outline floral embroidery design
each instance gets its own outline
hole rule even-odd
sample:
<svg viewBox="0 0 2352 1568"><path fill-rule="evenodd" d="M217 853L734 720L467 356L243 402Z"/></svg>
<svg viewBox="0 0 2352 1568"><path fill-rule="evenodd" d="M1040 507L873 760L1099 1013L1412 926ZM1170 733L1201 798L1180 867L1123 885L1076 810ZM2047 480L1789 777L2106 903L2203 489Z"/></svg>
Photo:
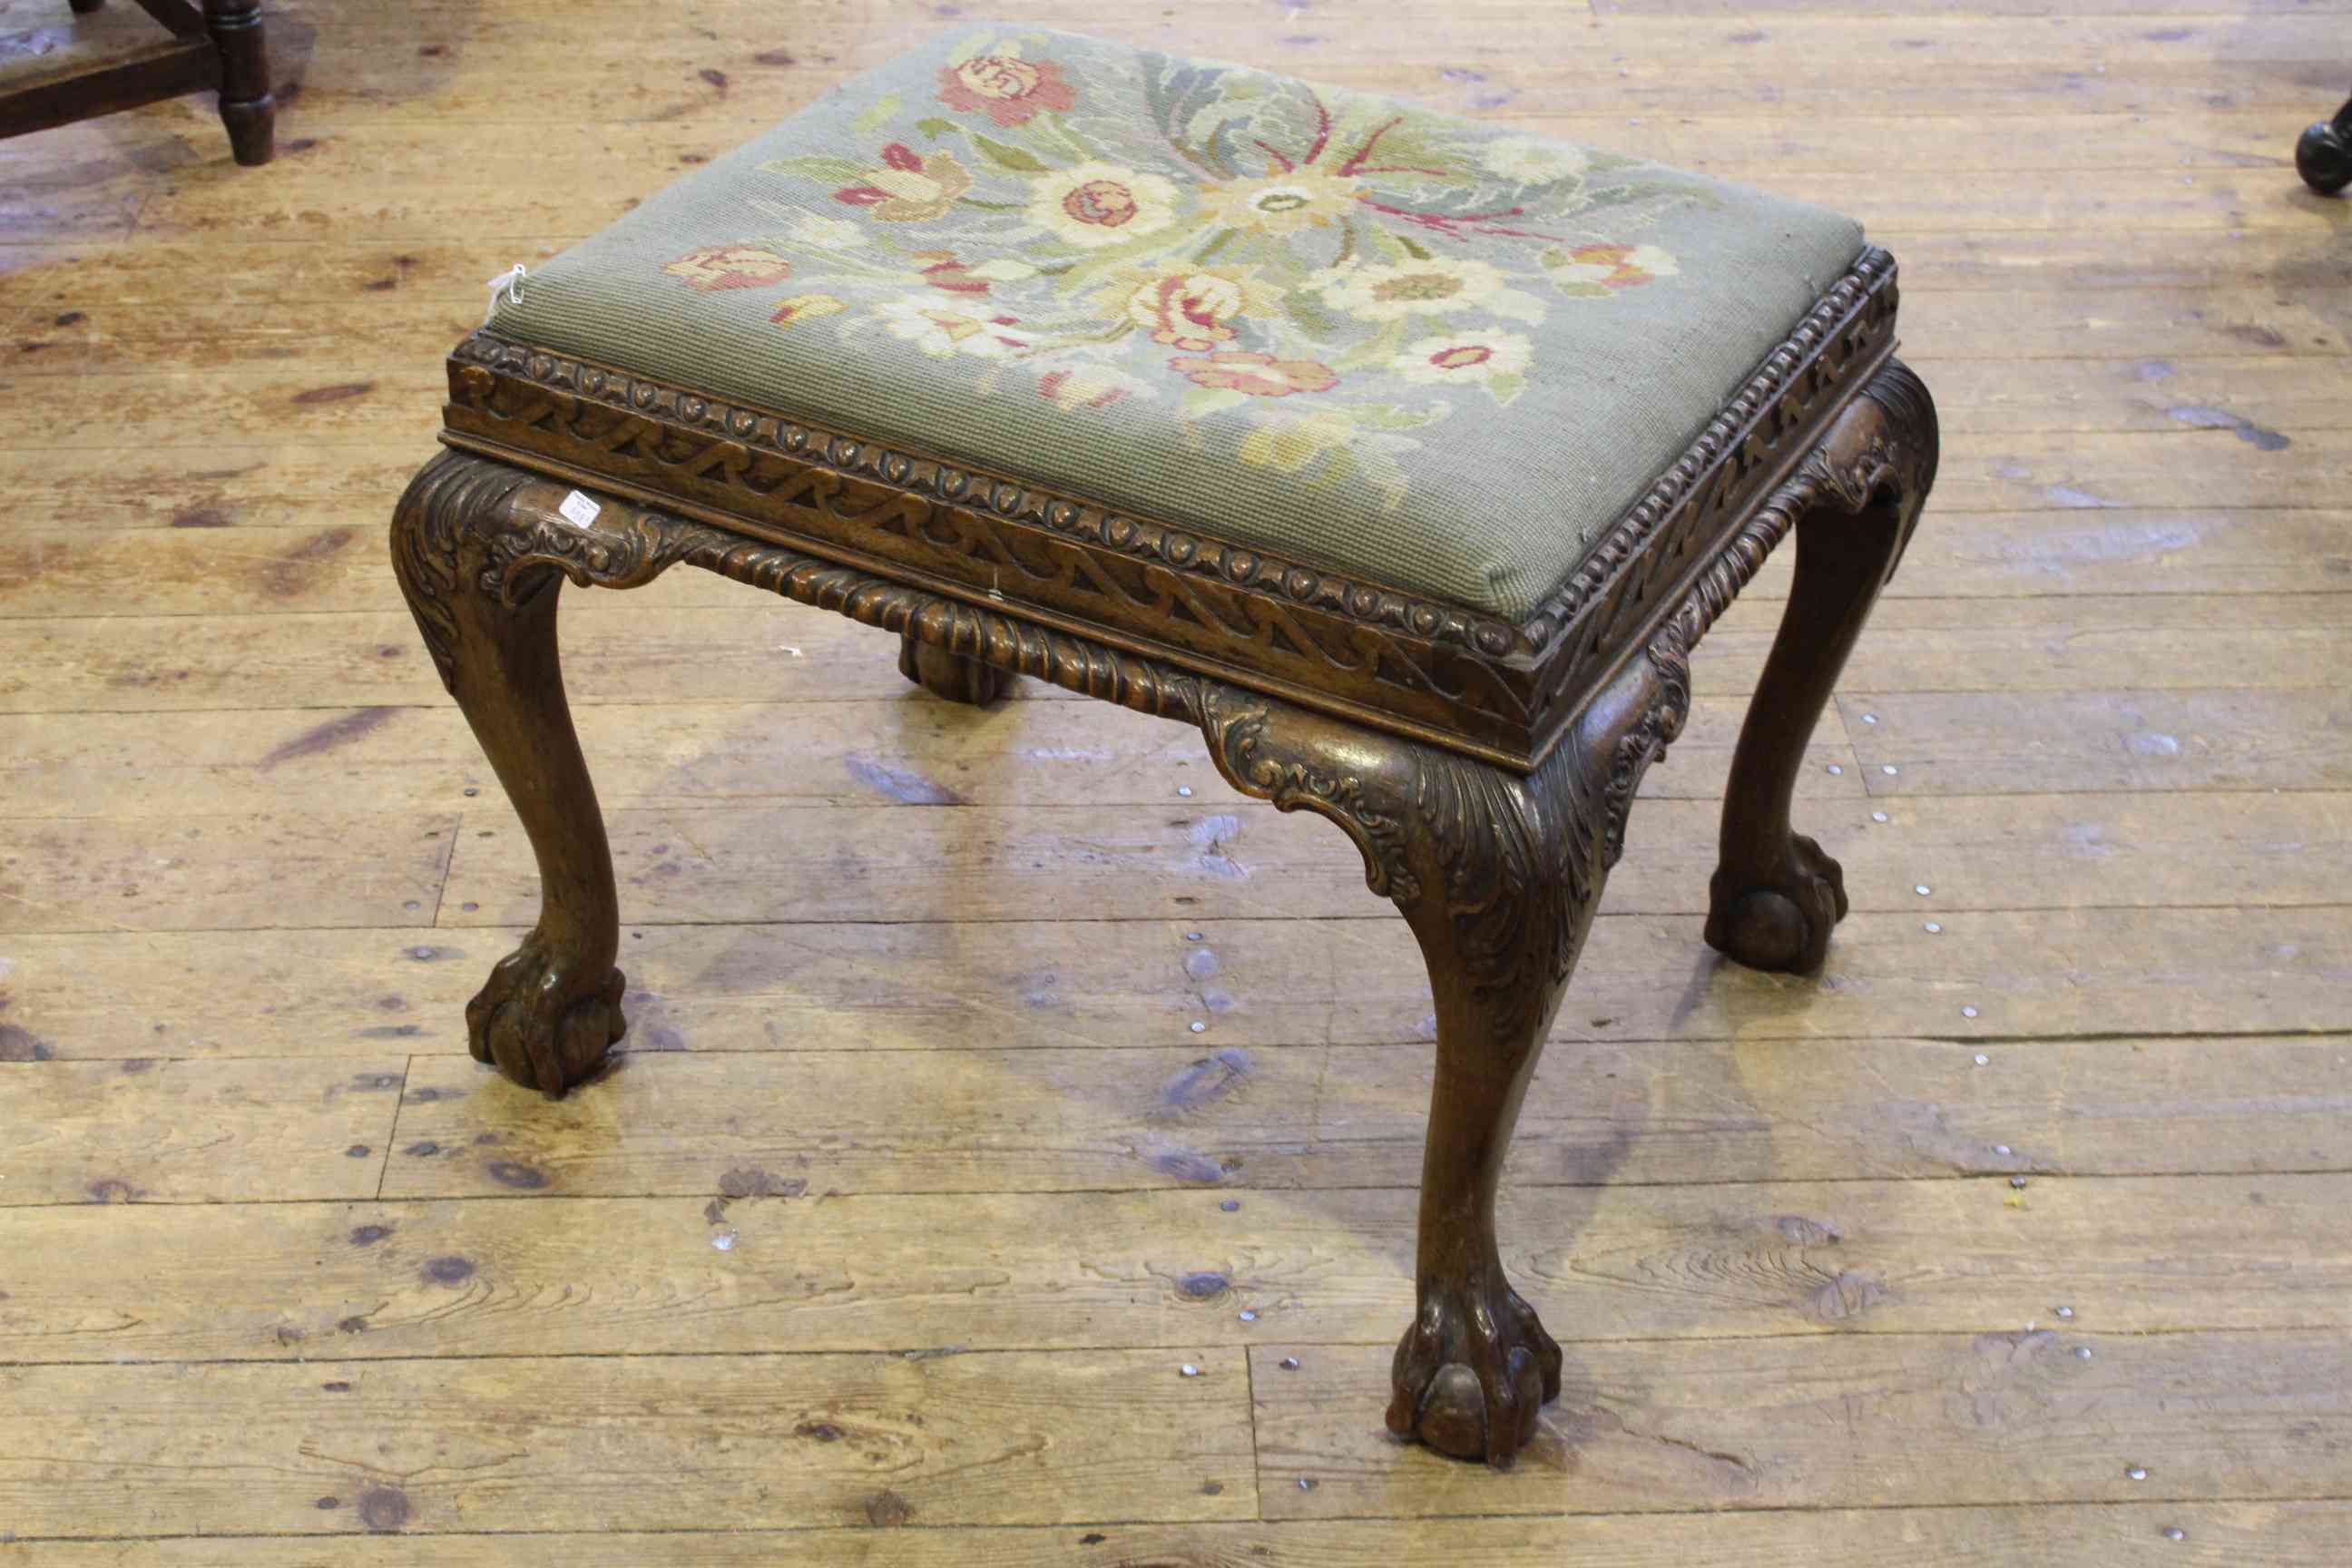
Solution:
<svg viewBox="0 0 2352 1568"><path fill-rule="evenodd" d="M685 279L691 288L703 292L764 286L791 277L793 262L772 250L747 245L705 247L688 253L665 267L666 273Z"/></svg>
<svg viewBox="0 0 2352 1568"><path fill-rule="evenodd" d="M840 313L848 308L844 301L833 296L818 293L793 296L782 301L771 320L778 325L791 325L800 321Z"/></svg>
<svg viewBox="0 0 2352 1568"><path fill-rule="evenodd" d="M770 319L778 330L876 332L940 362L970 364L971 396L1034 395L1073 418L1154 402L1192 450L1328 485L1359 478L1391 509L1402 503L1409 483L1399 460L1429 427L1516 400L1537 375L1576 376L1581 366L1545 361L1549 313L1582 309L1678 275L1674 255L1624 235L1651 222L1659 202L1702 199L1634 163L1260 73L1121 51L1095 58L1076 38L990 34L969 38L918 88L918 109L887 92L855 116L842 154L781 157L760 167L785 183L737 244L699 248L665 268L701 291L785 282L823 288L779 300Z"/></svg>
<svg viewBox="0 0 2352 1568"><path fill-rule="evenodd" d="M1030 62L1022 58L1019 44L1007 44L991 53L975 56L940 69L939 101L954 110L984 113L1000 127L1010 128L1024 124L1041 110L1068 110L1076 105L1076 91L1063 78L1061 65L1051 61Z"/></svg>
<svg viewBox="0 0 2352 1568"><path fill-rule="evenodd" d="M1675 275L1678 269L1672 257L1654 247L1596 244L1543 253L1539 259L1561 291L1573 297L1600 298L1623 289L1648 284L1659 277Z"/></svg>
<svg viewBox="0 0 2352 1568"><path fill-rule="evenodd" d="M1337 385L1339 378L1328 366L1307 361L1279 361L1262 353L1226 351L1202 358L1181 357L1171 360L1169 365L1200 386L1237 392L1263 397L1277 397L1301 392L1324 392Z"/></svg>
<svg viewBox="0 0 2352 1568"><path fill-rule="evenodd" d="M835 192L836 201L870 208L875 218L896 223L923 222L944 216L972 185L971 175L946 152L935 153L927 160L901 143L892 142L880 151L885 168L867 174L864 183Z"/></svg>

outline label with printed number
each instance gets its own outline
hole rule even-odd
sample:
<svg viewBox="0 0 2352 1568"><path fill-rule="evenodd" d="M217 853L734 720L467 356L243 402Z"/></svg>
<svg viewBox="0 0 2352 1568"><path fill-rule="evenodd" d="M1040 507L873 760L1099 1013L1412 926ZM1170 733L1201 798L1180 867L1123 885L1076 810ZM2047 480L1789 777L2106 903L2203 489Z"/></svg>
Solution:
<svg viewBox="0 0 2352 1568"><path fill-rule="evenodd" d="M585 528L593 524L600 514L601 506L577 489L569 492L560 504L559 510L565 519L579 527Z"/></svg>

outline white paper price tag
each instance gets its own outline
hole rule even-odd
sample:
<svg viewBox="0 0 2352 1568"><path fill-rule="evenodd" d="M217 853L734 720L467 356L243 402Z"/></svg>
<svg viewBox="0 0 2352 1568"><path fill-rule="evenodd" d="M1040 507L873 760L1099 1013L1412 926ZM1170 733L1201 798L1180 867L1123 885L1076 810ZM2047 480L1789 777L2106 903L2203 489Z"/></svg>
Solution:
<svg viewBox="0 0 2352 1568"><path fill-rule="evenodd" d="M569 492L560 504L559 510L565 519L579 527L585 528L593 524L601 513L600 505L576 489Z"/></svg>

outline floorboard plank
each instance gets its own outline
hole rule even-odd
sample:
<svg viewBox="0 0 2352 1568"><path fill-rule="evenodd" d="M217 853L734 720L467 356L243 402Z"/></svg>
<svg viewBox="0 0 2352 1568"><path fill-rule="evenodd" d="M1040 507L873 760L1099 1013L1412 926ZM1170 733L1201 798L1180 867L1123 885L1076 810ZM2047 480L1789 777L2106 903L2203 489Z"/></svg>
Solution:
<svg viewBox="0 0 2352 1568"><path fill-rule="evenodd" d="M73 1204L260 1205L302 1200L373 1198L379 1190L408 1062L397 1047L381 1046L373 1061L249 1059L201 1062L137 1058L106 1061L42 1060L42 1045L27 1033L0 1061L0 1121L12 1130L5 1169L0 1175L0 1205ZM5 1345L16 1328L0 1330L0 1360L14 1359ZM0 1023L0 1048L13 1037L9 1026ZM25 1281L9 1279L20 1300Z"/></svg>
<svg viewBox="0 0 2352 1568"><path fill-rule="evenodd" d="M1155 1351L939 1356L577 1357L388 1363L321 1368L300 1363L1 1367L0 1507L20 1536L194 1533L352 1534L366 1531L688 1530L721 1518L736 1528L1055 1523L1097 1518L1173 1521L1247 1518L1255 1507L1246 1370L1238 1352L1192 1352L1202 1376L1178 1377L1179 1352ZM484 1287L469 1259L427 1262L453 1302Z"/></svg>
<svg viewBox="0 0 2352 1568"><path fill-rule="evenodd" d="M1290 816L1220 793L1216 799L1170 800L1166 810L1110 814L1090 805L963 806L910 814L887 806L651 807L606 813L624 907L633 918L656 922L1017 921L1060 902L1108 920L1394 917L1365 890L1353 846L1309 815ZM2352 794L2241 791L2219 794L1958 796L1816 801L1801 825L1841 861L1852 907L1880 913L2062 909L2084 903L2084 879L2095 868L2098 901L2106 906L2342 904L2352 883ZM1705 914L1720 807L1710 800L1645 801L1627 827L1627 851L1610 879L1604 906L1616 914ZM527 924L538 915L540 882L526 837L502 813L469 816L457 837L439 923L446 927ZM90 913L61 899L25 929L78 929Z"/></svg>
<svg viewBox="0 0 2352 1568"><path fill-rule="evenodd" d="M1412 1317L1413 1189L1241 1190L1234 1212L1204 1192L635 1198L0 1209L0 1245L57 1261L0 1303L0 1361L15 1363L534 1356L555 1341L568 1356L889 1352L934 1347L943 1333L967 1351L1092 1351L1158 1346L1229 1355L1259 1344L1381 1344ZM2332 1222L2352 1197L2352 1175L2037 1181L2023 1200L2002 1180L1568 1189L1519 1186L1498 1217L1504 1263L1531 1303L1580 1341L1997 1332L2036 1322L2116 1334L2352 1327L2352 1244ZM451 1257L473 1266L459 1289L442 1281ZM772 1184L745 1174L729 1187L738 1194Z"/></svg>
<svg viewBox="0 0 2352 1568"><path fill-rule="evenodd" d="M1394 1043L1434 1038L1430 991L1410 933L1400 920L1041 922L974 925L625 926L622 962L632 980L630 1049L640 1051L1034 1049ZM1725 963L1702 944L1697 919L1601 915L1555 1031L1555 1038L1736 1040L1923 1037L1963 1040L2351 1030L2352 925L2343 906L1854 914L1841 924L1819 977L1769 976ZM0 937L0 984L13 1055L68 1060L270 1057L375 1061L395 1038L424 1054L463 1053L463 1005L521 931L291 930Z"/></svg>
<svg viewBox="0 0 2352 1568"><path fill-rule="evenodd" d="M1895 1550L1916 1568L1984 1568L2027 1562L2049 1568L2095 1568L2142 1562L2160 1541L2166 1563L2192 1568L2311 1568L2352 1555L2352 1505L2338 1502L2158 1503L1471 1519L1313 1521L1170 1525L1097 1521L1087 1528L814 1529L777 1531L341 1536L326 1542L261 1537L0 1545L0 1562L11 1568L637 1568L653 1560L709 1568L1098 1568L1107 1561L1165 1568L1360 1568L1433 1555L1473 1560L1497 1568L1556 1568L1563 1560L1617 1568L1685 1568L1691 1563L1743 1564L1743 1568L1813 1568L1822 1558L1864 1559Z"/></svg>
<svg viewBox="0 0 2352 1568"><path fill-rule="evenodd" d="M1393 1441L1373 1418L1388 1389L1390 1347L1298 1347L1296 1372L1278 1366L1290 1348L1276 1341L1251 1349L1265 1508L1269 1518L1465 1515L1629 1507L1660 1511L1734 1507L1965 1506L1995 1500L2063 1502L2262 1498L2352 1486L2352 1338L2328 1330L2135 1336L2018 1328L1974 1336L1846 1336L1569 1345L1561 1395L1514 1469L1497 1478Z"/></svg>

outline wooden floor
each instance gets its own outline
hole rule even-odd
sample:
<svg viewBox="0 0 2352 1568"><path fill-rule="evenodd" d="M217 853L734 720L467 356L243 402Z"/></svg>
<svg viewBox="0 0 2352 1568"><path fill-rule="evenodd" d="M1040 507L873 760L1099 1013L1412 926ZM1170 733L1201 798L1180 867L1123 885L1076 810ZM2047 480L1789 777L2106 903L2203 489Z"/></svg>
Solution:
<svg viewBox="0 0 2352 1568"><path fill-rule="evenodd" d="M1390 1348L1410 1312L1412 1196L1432 1024L1416 954L1340 834L1229 795L1189 731L1032 685L985 714L916 693L887 637L696 574L567 602L566 659L623 875L632 1027L619 1069L559 1105L504 1085L466 1057L460 1006L536 904L527 847L398 602L381 529L436 426L441 353L479 314L490 274L542 258L958 11L907 0L303 0L271 12L286 103L276 165L239 171L201 98L0 145L0 1565L497 1565L1564 1564L2344 1564L2352 1545L2352 205L2305 194L2287 164L2294 132L2352 90L2352 0L1192 0L1180 6L1025 0L1028 16L1304 73L1685 163L1854 211L1904 262L1906 348L1944 411L1941 487L1816 742L1801 824L1844 860L1854 906L1817 982L1723 969L1698 942L1716 797L1788 576L1778 562L1699 652L1691 733L1657 771L1522 1122L1503 1226L1508 1264L1567 1347L1566 1391L1510 1475L1395 1447L1380 1426ZM5 29L68 31L63 0L5 0Z"/></svg>

